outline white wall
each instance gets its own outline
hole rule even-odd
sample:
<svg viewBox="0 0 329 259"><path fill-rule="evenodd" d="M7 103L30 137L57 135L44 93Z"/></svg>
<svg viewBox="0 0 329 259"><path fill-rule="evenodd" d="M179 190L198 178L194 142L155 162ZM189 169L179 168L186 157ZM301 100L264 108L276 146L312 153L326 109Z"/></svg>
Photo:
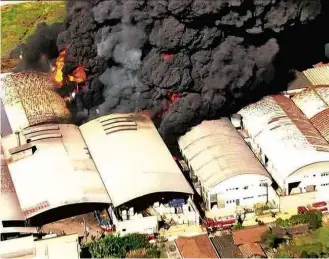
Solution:
<svg viewBox="0 0 329 259"><path fill-rule="evenodd" d="M302 192L306 192L305 187L310 185L314 185L316 186L316 190L322 189L326 187L329 187L329 162L323 162L325 163L320 163L307 166L299 170L287 178L285 183L286 185L287 190L288 189L289 183L300 182L301 182L298 187L300 187L302 191Z"/></svg>
<svg viewBox="0 0 329 259"><path fill-rule="evenodd" d="M247 175L239 175L228 179L219 184L210 191L208 195L215 194L219 194L216 196L225 201L225 208L235 208L237 198L240 202L240 206L251 206L257 203L267 203L267 195L268 193L267 188L271 188L271 180L263 176L257 175L253 175L249 174ZM267 183L268 187L259 185Z"/></svg>
<svg viewBox="0 0 329 259"><path fill-rule="evenodd" d="M158 221L156 216L150 216L148 217L144 217L139 219L135 219L122 221L118 221L116 225L116 232L117 232L123 235L126 234L132 233L151 234L156 233L158 230Z"/></svg>

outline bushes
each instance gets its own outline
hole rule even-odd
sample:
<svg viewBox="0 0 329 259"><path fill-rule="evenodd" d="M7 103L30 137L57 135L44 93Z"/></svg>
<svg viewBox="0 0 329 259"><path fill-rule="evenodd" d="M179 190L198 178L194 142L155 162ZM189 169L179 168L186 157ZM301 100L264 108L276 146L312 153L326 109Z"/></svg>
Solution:
<svg viewBox="0 0 329 259"><path fill-rule="evenodd" d="M281 242L282 243L285 240L281 238L275 234L270 231L268 231L264 233L261 239L263 240L261 241L265 243L267 247L272 248L277 248Z"/></svg>
<svg viewBox="0 0 329 259"><path fill-rule="evenodd" d="M276 220L277 227L278 226L280 226L286 228L296 225L301 224L308 224L311 229L316 229L322 226L322 213L318 211L316 212L301 214L294 215L289 219L284 220L280 218Z"/></svg>
<svg viewBox="0 0 329 259"><path fill-rule="evenodd" d="M237 224L233 226L233 230L239 230L244 228L241 222L238 222Z"/></svg>
<svg viewBox="0 0 329 259"><path fill-rule="evenodd" d="M158 249L154 246L149 243L145 235L139 234L130 234L123 236L116 235L110 234L101 239L93 241L85 246L89 251L92 258L102 258L107 257L118 258L122 258L126 257L127 253L134 251L140 251L138 254L141 256L144 252L152 257L159 253ZM143 253L140 252L143 251Z"/></svg>

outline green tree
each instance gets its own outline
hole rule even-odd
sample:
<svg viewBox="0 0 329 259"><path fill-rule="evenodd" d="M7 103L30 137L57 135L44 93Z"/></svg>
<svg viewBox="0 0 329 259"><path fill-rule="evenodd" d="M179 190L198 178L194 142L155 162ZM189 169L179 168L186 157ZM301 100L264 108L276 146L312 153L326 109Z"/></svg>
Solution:
<svg viewBox="0 0 329 259"><path fill-rule="evenodd" d="M105 235L105 237L101 239L95 240L89 243L85 246L89 251L92 258L106 258L110 257L115 258L123 258L131 251L135 251L144 248L148 256L151 255L151 257L159 257L159 250L155 246L150 244L147 239L145 235L134 233L135 234L130 234L123 236L115 235L113 234Z"/></svg>

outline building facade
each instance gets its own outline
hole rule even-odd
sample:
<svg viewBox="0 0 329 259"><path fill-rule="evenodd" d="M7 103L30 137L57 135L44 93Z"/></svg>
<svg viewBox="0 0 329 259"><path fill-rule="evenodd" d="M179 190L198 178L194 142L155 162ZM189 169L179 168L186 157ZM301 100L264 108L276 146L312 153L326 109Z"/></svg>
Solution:
<svg viewBox="0 0 329 259"><path fill-rule="evenodd" d="M327 176L329 169L329 144L307 117L294 103L291 99L281 95L266 96L261 100L244 108L238 113L242 115L243 121L243 127L248 133L245 139L276 182L279 187L280 194L285 195L310 191L314 191L325 186L329 179Z"/></svg>
<svg viewBox="0 0 329 259"><path fill-rule="evenodd" d="M268 189L271 185L271 179L269 175L229 120L225 118L220 120L210 121L204 121L200 124L192 129L179 139L179 147L184 158L188 164L190 169L190 176L196 188L202 197L205 203L206 210L227 209L234 209L237 207L252 207L259 202L264 204L268 202Z"/></svg>

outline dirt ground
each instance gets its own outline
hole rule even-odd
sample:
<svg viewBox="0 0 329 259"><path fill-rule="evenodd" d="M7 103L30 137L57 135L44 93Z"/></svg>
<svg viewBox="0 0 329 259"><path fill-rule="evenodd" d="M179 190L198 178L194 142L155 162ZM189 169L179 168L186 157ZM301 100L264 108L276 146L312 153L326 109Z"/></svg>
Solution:
<svg viewBox="0 0 329 259"><path fill-rule="evenodd" d="M88 233L87 238L83 240L89 242L93 236L97 238L104 232L99 226L96 219L94 218L93 213L88 213L90 214L85 214L65 219L44 225L40 230L41 233L55 233L59 235L64 234L70 234L77 233L80 237L84 237L85 233L84 224L84 220L86 224L86 229Z"/></svg>

